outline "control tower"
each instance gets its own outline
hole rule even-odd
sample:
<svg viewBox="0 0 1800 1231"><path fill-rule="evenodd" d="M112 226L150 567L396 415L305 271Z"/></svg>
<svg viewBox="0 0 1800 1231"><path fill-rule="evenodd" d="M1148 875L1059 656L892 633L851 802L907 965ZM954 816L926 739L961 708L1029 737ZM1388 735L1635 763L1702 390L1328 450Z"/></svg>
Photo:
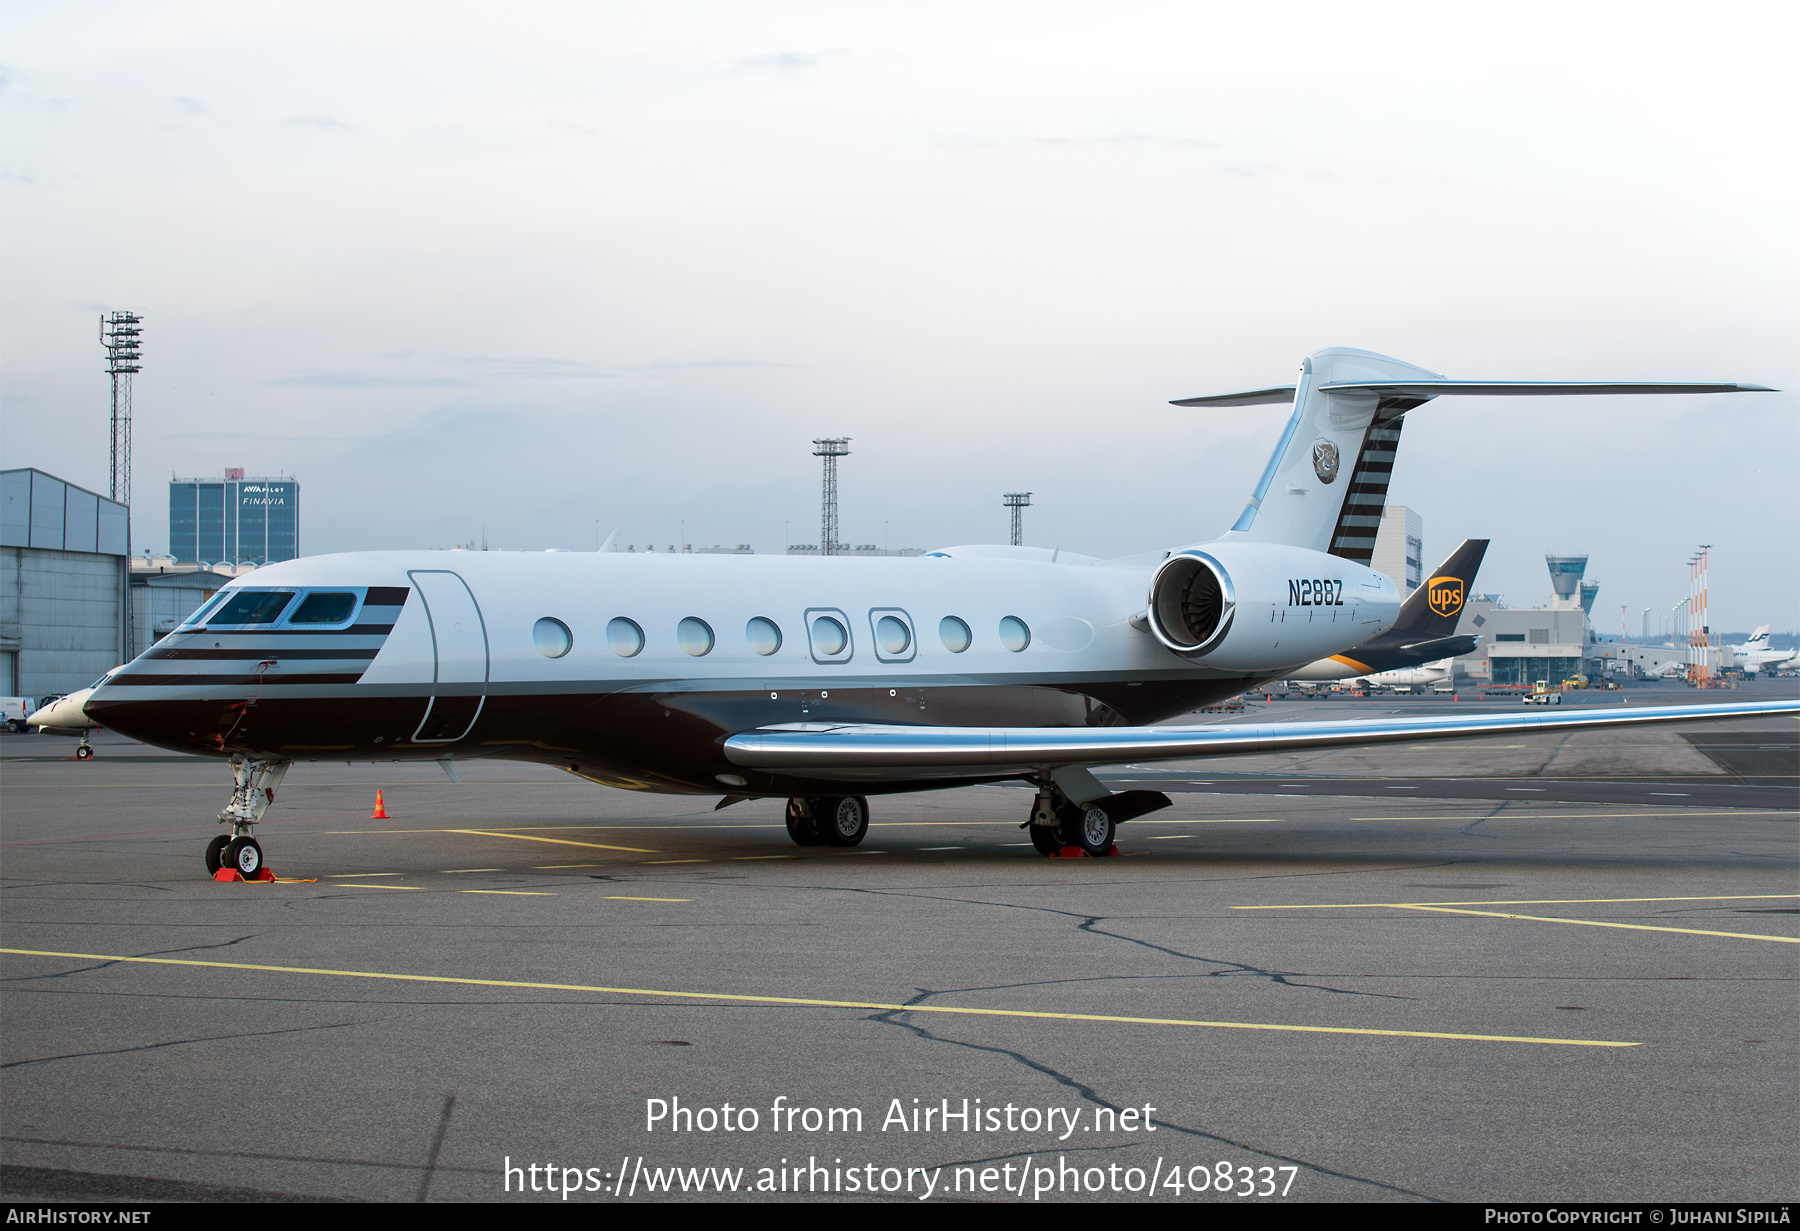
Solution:
<svg viewBox="0 0 1800 1231"><path fill-rule="evenodd" d="M1580 589L1588 558L1584 555L1546 555L1546 561L1554 593L1551 605L1551 610L1569 610L1581 608Z"/></svg>

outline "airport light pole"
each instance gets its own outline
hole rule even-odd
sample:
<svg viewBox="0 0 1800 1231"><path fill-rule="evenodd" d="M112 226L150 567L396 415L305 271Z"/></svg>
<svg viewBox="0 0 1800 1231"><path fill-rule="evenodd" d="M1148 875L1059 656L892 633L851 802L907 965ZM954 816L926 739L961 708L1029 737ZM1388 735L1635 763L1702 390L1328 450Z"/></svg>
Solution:
<svg viewBox="0 0 1800 1231"><path fill-rule="evenodd" d="M1030 506L1032 492L1003 493L1003 503L1010 511L1011 522L1010 533L1010 541L1013 546L1022 546L1022 509Z"/></svg>
<svg viewBox="0 0 1800 1231"><path fill-rule="evenodd" d="M107 354L107 369L112 385L110 481L110 497L120 503L130 506L130 464L132 397L132 376L141 370L141 317L128 311L116 311L100 317L100 341Z"/></svg>
<svg viewBox="0 0 1800 1231"><path fill-rule="evenodd" d="M107 371L111 379L110 496L126 508L126 549L120 630L122 638L121 661L129 661L134 655L134 617L129 581L131 542L130 492L132 392L132 376L141 370L141 317L129 311L115 311L100 317L99 339L107 355Z"/></svg>
<svg viewBox="0 0 1800 1231"><path fill-rule="evenodd" d="M849 455L848 445L850 438L816 438L814 455L823 458L822 524L820 548L821 555L827 556L839 554L838 529L838 504L837 459Z"/></svg>

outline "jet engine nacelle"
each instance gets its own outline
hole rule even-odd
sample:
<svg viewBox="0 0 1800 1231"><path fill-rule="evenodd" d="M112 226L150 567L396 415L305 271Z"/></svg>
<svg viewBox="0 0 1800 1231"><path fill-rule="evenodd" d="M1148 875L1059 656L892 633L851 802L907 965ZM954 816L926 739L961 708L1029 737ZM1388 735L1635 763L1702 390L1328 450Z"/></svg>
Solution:
<svg viewBox="0 0 1800 1231"><path fill-rule="evenodd" d="M1151 578L1147 616L1151 634L1167 649L1210 666L1236 671L1277 671L1339 653L1389 628L1398 616L1401 597L1391 579L1355 562L1321 552L1272 544L1221 542L1174 553L1159 565Z"/></svg>

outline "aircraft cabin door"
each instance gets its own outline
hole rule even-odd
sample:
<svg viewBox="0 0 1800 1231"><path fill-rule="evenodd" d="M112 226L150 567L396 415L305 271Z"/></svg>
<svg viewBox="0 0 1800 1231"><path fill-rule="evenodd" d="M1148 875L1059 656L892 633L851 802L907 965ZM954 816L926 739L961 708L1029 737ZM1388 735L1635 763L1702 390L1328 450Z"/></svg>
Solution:
<svg viewBox="0 0 1800 1231"><path fill-rule="evenodd" d="M459 575L450 571L411 571L409 575L427 609L434 647L434 678L432 696L425 715L413 737L414 743L450 743L467 735L483 707L489 674L488 643L480 610L469 587Z"/></svg>

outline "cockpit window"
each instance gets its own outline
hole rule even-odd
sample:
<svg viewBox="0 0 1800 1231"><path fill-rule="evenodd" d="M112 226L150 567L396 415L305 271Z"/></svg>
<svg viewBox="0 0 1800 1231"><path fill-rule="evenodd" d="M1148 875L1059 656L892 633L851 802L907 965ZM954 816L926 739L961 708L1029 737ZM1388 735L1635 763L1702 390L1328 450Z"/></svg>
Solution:
<svg viewBox="0 0 1800 1231"><path fill-rule="evenodd" d="M343 592L316 592L307 595L289 620L289 624L335 624L344 622L349 618L355 606L356 594Z"/></svg>
<svg viewBox="0 0 1800 1231"><path fill-rule="evenodd" d="M275 622L294 597L294 592L239 591L207 621L209 626L230 625L267 624Z"/></svg>
<svg viewBox="0 0 1800 1231"><path fill-rule="evenodd" d="M224 591L218 591L211 596L194 612L181 621L183 626L193 626L201 624L219 603L230 597L230 592Z"/></svg>

